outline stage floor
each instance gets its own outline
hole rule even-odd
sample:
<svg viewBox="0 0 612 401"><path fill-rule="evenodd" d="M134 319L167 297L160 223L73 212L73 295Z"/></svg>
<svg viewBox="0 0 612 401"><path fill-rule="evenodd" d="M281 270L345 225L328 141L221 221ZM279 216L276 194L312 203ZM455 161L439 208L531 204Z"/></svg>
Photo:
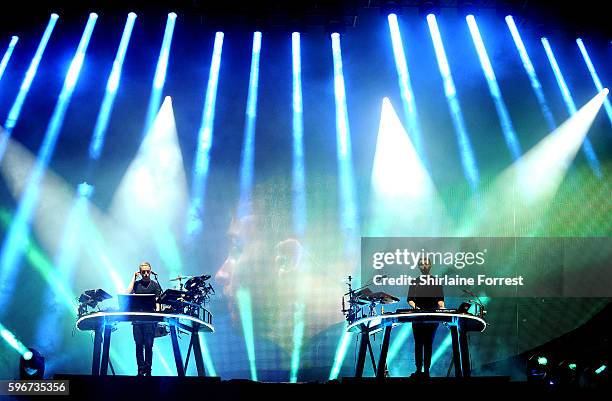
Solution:
<svg viewBox="0 0 612 401"><path fill-rule="evenodd" d="M426 381L419 381L403 378L392 378L381 381L373 378L356 379L352 378L344 378L339 381L302 383L276 383L256 382L248 380L222 380L217 377L150 377L116 376L97 377L81 375L56 374L53 379L70 381L70 395L55 397L64 400L148 400L219 400L276 399L290 400L304 398L316 400L337 398L347 400L386 400L392 397L398 399L418 395L428 396L428 399L471 399L489 399L500 396L519 396L524 395L549 397L574 396L581 400L599 396L594 389L574 389L538 386L524 382L513 382L507 377L475 377L468 379L442 378L432 378ZM14 399L23 400L23 396Z"/></svg>

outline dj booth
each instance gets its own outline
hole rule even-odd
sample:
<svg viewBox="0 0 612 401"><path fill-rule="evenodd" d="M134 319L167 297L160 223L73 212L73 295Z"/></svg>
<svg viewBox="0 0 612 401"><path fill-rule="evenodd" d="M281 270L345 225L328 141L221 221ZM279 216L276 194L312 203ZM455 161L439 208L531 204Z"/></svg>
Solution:
<svg viewBox="0 0 612 401"><path fill-rule="evenodd" d="M214 292L210 284L205 281L210 278L209 274L190 278L180 290L168 289L158 298L152 294L117 294L119 309L112 309L92 311L99 303L113 297L101 289L85 291L79 298L80 303L76 328L81 331L94 331L94 341L91 373L95 376L107 376L112 332L120 326L130 323L157 323L168 327L171 339L177 375L184 377L192 349L196 365L198 376L206 376L199 337L200 333L214 333L211 313L204 306L209 302L209 293ZM177 334L181 330L189 334L190 341L185 361L183 358ZM179 276L179 280L186 278Z"/></svg>
<svg viewBox="0 0 612 401"><path fill-rule="evenodd" d="M167 323L169 327L177 373L178 376L185 376L185 366L189 359L189 355L192 348L194 355L198 376L205 376L205 371L199 337L199 332L208 333L215 332L212 323L212 316L208 310L204 310L204 319L182 314L158 312L126 312L116 311L96 312L83 316L77 320L76 327L83 331L94 331L95 333L92 362L92 375L106 375L108 370L111 335L114 328L117 324L121 325L130 322ZM177 335L178 328L190 333L190 343L188 353L184 363Z"/></svg>

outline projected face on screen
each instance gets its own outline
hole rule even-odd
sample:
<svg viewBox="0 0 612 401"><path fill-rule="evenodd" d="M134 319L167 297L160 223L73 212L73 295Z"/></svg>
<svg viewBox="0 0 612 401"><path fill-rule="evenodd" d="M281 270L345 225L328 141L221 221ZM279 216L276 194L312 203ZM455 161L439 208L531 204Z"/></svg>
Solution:
<svg viewBox="0 0 612 401"><path fill-rule="evenodd" d="M335 270L333 275L326 274L315 262L316 256L307 247L304 242L291 236L285 225L280 223L282 210L278 209L268 214L261 213L262 207L255 212L243 217L232 217L227 232L230 248L227 256L215 275L216 282L220 285L235 326L240 328L252 320L254 336L272 341L288 353L293 349L296 333L296 327L305 340L343 319L338 307L343 288L341 278L342 270Z"/></svg>

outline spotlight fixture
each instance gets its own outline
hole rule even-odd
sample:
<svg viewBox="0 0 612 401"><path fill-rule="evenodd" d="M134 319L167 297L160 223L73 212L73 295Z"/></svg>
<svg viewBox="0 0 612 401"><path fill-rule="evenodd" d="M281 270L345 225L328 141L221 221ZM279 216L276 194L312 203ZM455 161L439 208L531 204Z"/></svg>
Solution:
<svg viewBox="0 0 612 401"><path fill-rule="evenodd" d="M610 381L609 378L609 370L606 362L598 361L593 361L585 367L580 378L582 386L593 388L598 388L605 387L609 386Z"/></svg>
<svg viewBox="0 0 612 401"><path fill-rule="evenodd" d="M552 378L561 386L574 386L578 385L578 380L580 372L580 369L578 369L578 364L573 360L563 360L558 364L557 364L551 373Z"/></svg>
<svg viewBox="0 0 612 401"><path fill-rule="evenodd" d="M503 19L504 18L509 15L513 16L513 17L520 26L520 24L523 18L524 11L524 7L521 7L512 1L506 0L500 0L496 2L496 12L497 16Z"/></svg>
<svg viewBox="0 0 612 401"><path fill-rule="evenodd" d="M435 14L433 15L439 16L440 12L440 4L439 0L423 0L419 5L419 15L423 17L425 17L430 14Z"/></svg>
<svg viewBox="0 0 612 401"><path fill-rule="evenodd" d="M457 8L459 13L459 15L463 16L472 15L477 15L479 9L475 1L471 0L458 0L457 4Z"/></svg>
<svg viewBox="0 0 612 401"><path fill-rule="evenodd" d="M526 371L527 381L532 382L536 382L540 383L550 381L550 363L549 359L545 356L541 354L533 354L527 361Z"/></svg>
<svg viewBox="0 0 612 401"><path fill-rule="evenodd" d="M19 376L21 380L39 380L43 379L45 368L45 361L43 356L36 350L32 348L28 348L28 350L20 357L19 370Z"/></svg>
<svg viewBox="0 0 612 401"><path fill-rule="evenodd" d="M90 198L93 193L94 189L94 187L90 184L85 181L78 185L78 191L79 195L85 198Z"/></svg>
<svg viewBox="0 0 612 401"><path fill-rule="evenodd" d="M326 33L331 34L341 34L345 32L345 27L342 21L335 19L331 19L327 21L325 28Z"/></svg>
<svg viewBox="0 0 612 401"><path fill-rule="evenodd" d="M391 0L386 0L388 1L383 1L380 7L381 13L385 16L389 15L390 14L394 14L398 15L401 14L402 9L399 1Z"/></svg>

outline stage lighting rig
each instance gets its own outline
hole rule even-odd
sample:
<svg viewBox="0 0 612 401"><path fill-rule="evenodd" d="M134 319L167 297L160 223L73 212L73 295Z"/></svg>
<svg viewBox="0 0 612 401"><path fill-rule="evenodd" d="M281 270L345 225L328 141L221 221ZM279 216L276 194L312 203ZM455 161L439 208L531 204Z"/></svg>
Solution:
<svg viewBox="0 0 612 401"><path fill-rule="evenodd" d="M43 379L45 368L45 360L43 356L36 350L32 348L28 348L28 351L23 354L20 358L19 369L19 378L22 380L39 380Z"/></svg>
<svg viewBox="0 0 612 401"><path fill-rule="evenodd" d="M90 184L85 181L83 181L77 186L79 195L85 198L90 198L93 193L94 189L94 186Z"/></svg>

